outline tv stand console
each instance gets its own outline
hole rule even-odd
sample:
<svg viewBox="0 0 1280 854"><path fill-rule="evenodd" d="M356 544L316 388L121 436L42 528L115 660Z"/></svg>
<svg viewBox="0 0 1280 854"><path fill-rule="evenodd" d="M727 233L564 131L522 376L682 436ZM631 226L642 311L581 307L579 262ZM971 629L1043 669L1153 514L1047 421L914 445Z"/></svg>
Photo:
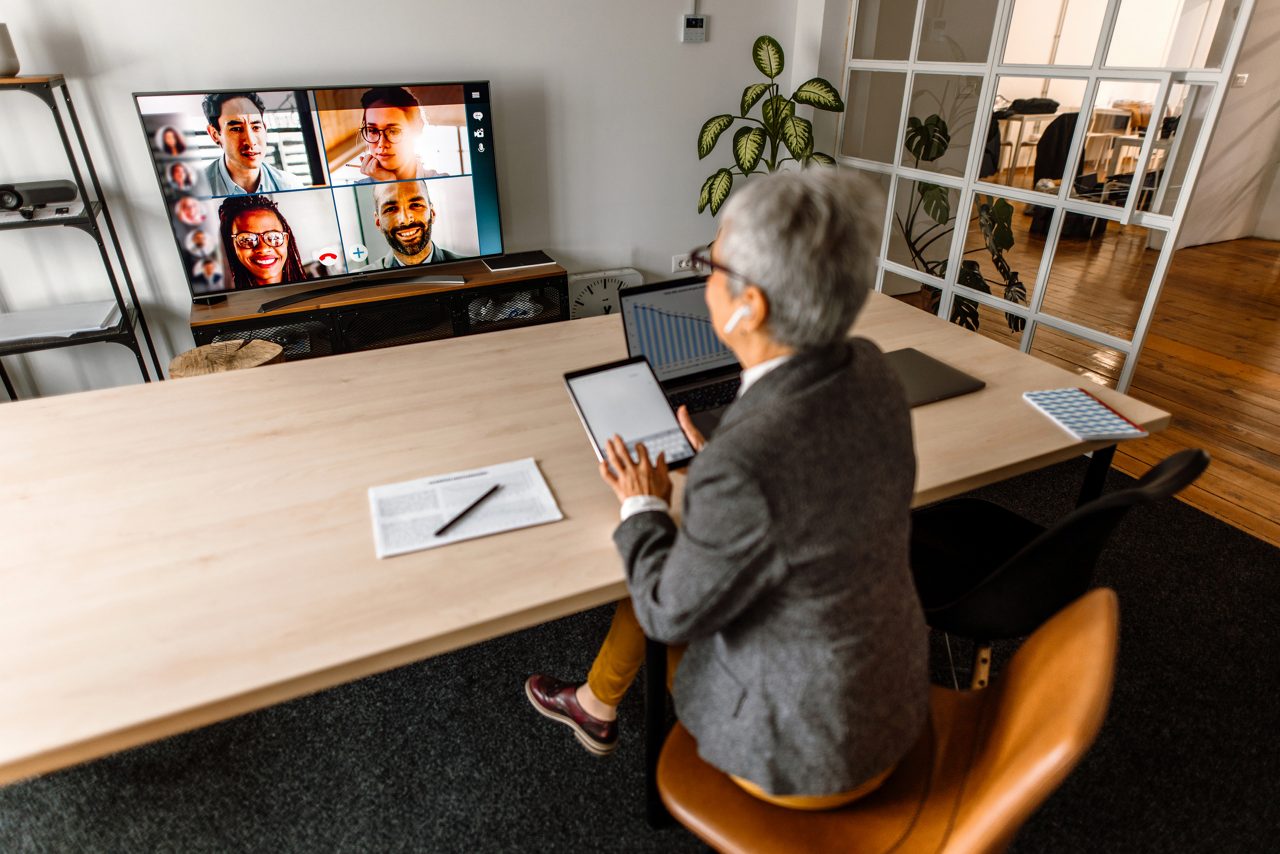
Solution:
<svg viewBox="0 0 1280 854"><path fill-rule="evenodd" d="M358 351L569 319L566 271L556 263L493 273L479 260L432 267L430 273L411 279L325 287L322 280L264 291L240 291L227 294L227 301L212 305L192 305L190 327L197 346L231 339L273 341L284 348L286 361Z"/></svg>

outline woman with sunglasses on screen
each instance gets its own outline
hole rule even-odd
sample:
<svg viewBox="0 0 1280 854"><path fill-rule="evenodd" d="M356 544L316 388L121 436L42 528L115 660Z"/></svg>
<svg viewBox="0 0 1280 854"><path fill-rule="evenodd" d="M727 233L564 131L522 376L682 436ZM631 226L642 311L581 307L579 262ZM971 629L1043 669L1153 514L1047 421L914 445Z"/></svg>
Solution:
<svg viewBox="0 0 1280 854"><path fill-rule="evenodd" d="M220 204L219 213L221 239L228 258L233 289L301 282L307 279L293 233L277 206L269 197L255 194L228 197Z"/></svg>

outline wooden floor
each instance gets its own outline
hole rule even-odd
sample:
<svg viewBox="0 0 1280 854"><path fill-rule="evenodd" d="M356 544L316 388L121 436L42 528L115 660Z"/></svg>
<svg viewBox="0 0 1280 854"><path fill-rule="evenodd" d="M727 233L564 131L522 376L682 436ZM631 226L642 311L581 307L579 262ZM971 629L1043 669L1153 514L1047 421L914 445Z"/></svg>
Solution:
<svg viewBox="0 0 1280 854"><path fill-rule="evenodd" d="M1115 466L1133 476L1146 471L1151 464L1184 447L1202 447L1214 458L1208 471L1181 496L1187 503L1280 547L1280 243L1250 238L1179 250L1175 255L1129 393L1173 413L1172 427L1145 440L1120 446Z"/></svg>
<svg viewBox="0 0 1280 854"><path fill-rule="evenodd" d="M1180 250L1175 254L1128 393L1174 413L1171 428L1147 439L1121 445L1114 465L1134 477L1180 448L1203 447L1214 460L1204 475L1180 496L1183 501L1280 547L1280 243L1250 238ZM1102 238L1060 241L1041 310L1127 339L1131 335L1157 253L1148 248L1146 230L1110 224ZM1030 352L1114 388L1123 364L1123 353L1044 328L1035 335ZM1009 261L1027 283L1034 282L1044 241L1026 232L1029 220L1018 213L1014 218L1016 244ZM1002 312L981 308L981 333L1016 347L1022 335L1009 329ZM999 278L972 234L967 240L988 279Z"/></svg>

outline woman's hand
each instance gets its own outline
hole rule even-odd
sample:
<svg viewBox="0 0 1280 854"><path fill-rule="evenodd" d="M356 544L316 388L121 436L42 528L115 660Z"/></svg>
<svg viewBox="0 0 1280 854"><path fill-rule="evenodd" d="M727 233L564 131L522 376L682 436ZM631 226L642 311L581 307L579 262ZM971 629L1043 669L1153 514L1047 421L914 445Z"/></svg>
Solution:
<svg viewBox="0 0 1280 854"><path fill-rule="evenodd" d="M706 440L704 436L694 424L688 411L687 406L681 405L676 412L677 419L686 437L692 446L695 452L700 452L706 444Z"/></svg>
<svg viewBox="0 0 1280 854"><path fill-rule="evenodd" d="M635 447L639 462L633 461L621 437L616 435L605 444L606 461L600 464L600 474L621 502L632 496L651 495L660 498L670 504L672 488L664 453L660 453L652 463L642 442Z"/></svg>
<svg viewBox="0 0 1280 854"><path fill-rule="evenodd" d="M361 155L360 164L360 169L361 173L377 182L389 181L393 181L397 179L396 174L382 167L377 160L372 154L365 153Z"/></svg>

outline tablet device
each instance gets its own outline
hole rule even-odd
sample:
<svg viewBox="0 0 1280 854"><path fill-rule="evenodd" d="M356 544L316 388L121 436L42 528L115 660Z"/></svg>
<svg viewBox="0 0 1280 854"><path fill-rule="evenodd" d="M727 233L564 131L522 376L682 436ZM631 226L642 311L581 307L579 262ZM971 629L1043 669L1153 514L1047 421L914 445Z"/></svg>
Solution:
<svg viewBox="0 0 1280 854"><path fill-rule="evenodd" d="M674 469L686 466L695 454L678 423L674 413L648 361L642 356L564 374L566 386L598 459L605 461L604 446L615 433L622 437L634 461L636 443L644 443L652 461L661 452L665 452L668 467Z"/></svg>

